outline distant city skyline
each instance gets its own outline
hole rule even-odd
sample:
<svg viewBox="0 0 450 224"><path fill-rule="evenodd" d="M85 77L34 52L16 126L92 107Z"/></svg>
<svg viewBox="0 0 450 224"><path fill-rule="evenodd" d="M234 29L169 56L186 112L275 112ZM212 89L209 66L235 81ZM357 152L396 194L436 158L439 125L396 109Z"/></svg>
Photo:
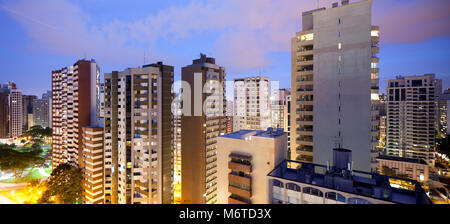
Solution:
<svg viewBox="0 0 450 224"><path fill-rule="evenodd" d="M14 81L25 95L40 95L51 88L51 71L83 58L89 59L93 58L99 63L103 82L103 74L129 67L134 67L158 61L174 65L175 71L175 80L180 80L181 68L187 65L202 52L216 58L217 62L226 68L227 80L251 76L263 75L280 82L280 88L290 88L290 46L289 39L301 25L300 12L317 8L317 1L296 1L292 0L255 2L249 1L214 1L194 0L162 2L145 1L117 2L76 0L32 1L24 0L10 1L0 0L0 24L7 31L0 38L0 64L3 69L0 75L0 83ZM407 1L375 0L373 4L373 24L380 26L380 93L384 93L389 79L393 79L398 75L408 76L434 73L438 79L443 79L443 89L450 87L450 64L446 62L450 55L450 16L446 13L450 7L450 2L443 0L422 1L418 0ZM319 0L319 6L329 8L334 0Z"/></svg>

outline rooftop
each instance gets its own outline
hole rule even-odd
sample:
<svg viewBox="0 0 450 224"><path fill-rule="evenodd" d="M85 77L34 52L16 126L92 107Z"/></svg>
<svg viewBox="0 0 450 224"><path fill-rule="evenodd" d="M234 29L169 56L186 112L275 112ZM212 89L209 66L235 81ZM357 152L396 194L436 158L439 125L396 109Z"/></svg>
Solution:
<svg viewBox="0 0 450 224"><path fill-rule="evenodd" d="M227 138L239 139L243 139L243 140L250 137L251 136L261 137L268 138L275 138L283 135L287 133L282 130L284 129L278 129L274 130L273 128L269 128L266 130L242 130L234 132L220 136L220 137Z"/></svg>
<svg viewBox="0 0 450 224"><path fill-rule="evenodd" d="M339 191L390 202L402 204L431 204L430 200L417 181L408 179L388 176L360 171L339 169L334 167L326 169L328 166L309 163L298 162L298 161L285 160L276 166L268 175L269 176L306 184L327 188Z"/></svg>

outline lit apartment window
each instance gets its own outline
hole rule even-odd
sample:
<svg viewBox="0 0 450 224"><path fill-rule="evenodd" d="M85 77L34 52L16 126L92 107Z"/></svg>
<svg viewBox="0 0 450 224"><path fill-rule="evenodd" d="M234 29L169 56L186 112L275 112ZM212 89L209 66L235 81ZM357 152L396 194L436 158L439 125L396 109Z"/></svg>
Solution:
<svg viewBox="0 0 450 224"><path fill-rule="evenodd" d="M371 36L374 37L379 37L379 31L377 30L372 30L371 32Z"/></svg>
<svg viewBox="0 0 450 224"><path fill-rule="evenodd" d="M300 36L300 40L302 41L306 41L313 40L314 36L314 35L312 32L311 34L307 34Z"/></svg>
<svg viewBox="0 0 450 224"><path fill-rule="evenodd" d="M377 68L377 64L379 63L372 62L371 64L371 68Z"/></svg>
<svg viewBox="0 0 450 224"><path fill-rule="evenodd" d="M338 49L340 50L342 47L342 43L338 43Z"/></svg>

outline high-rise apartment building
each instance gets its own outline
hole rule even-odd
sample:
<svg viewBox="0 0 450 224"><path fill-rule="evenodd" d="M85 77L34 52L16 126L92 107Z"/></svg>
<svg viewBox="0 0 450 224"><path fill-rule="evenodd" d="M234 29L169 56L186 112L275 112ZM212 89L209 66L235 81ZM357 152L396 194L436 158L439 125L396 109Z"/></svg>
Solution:
<svg viewBox="0 0 450 224"><path fill-rule="evenodd" d="M233 131L238 131L242 129L259 130L264 130L272 126L271 115L270 110L271 106L270 95L270 79L262 76L258 76L254 77L251 77L234 80L234 101Z"/></svg>
<svg viewBox="0 0 450 224"><path fill-rule="evenodd" d="M52 165L55 169L59 164L66 163L77 167L81 167L82 159L81 155L82 151L82 127L96 124L98 119L99 102L97 92L100 79L100 72L98 64L93 60L79 60L74 65L63 68L59 70L52 71L52 142Z"/></svg>
<svg viewBox="0 0 450 224"><path fill-rule="evenodd" d="M103 195L104 183L103 179L104 177L104 165L103 158L104 154L103 141L103 127L99 126L88 126L82 128L82 146L82 151L83 149L82 158L83 162L82 173L83 178L82 183L83 192L82 193L82 199L84 204L104 204L104 193Z"/></svg>
<svg viewBox="0 0 450 224"><path fill-rule="evenodd" d="M50 127L51 127L51 99L37 99L33 100L33 121L34 125L39 125L43 127L43 128Z"/></svg>
<svg viewBox="0 0 450 224"><path fill-rule="evenodd" d="M22 135L23 131L23 116L22 91L18 89L17 89L14 84L13 86L9 91L9 133L10 137L19 137Z"/></svg>
<svg viewBox="0 0 450 224"><path fill-rule="evenodd" d="M130 68L120 72L105 73L104 92L105 98L104 117L105 130L104 139L105 150L104 163L104 191L106 204L170 204L173 200L173 117L171 110L171 105L173 98L171 91L174 75L172 66L164 65L161 61L155 64L146 65L141 68Z"/></svg>
<svg viewBox="0 0 450 224"><path fill-rule="evenodd" d="M218 170L217 179L217 203L222 204L268 204L267 174L274 169L276 165L280 163L286 159L287 139L287 134L281 129L268 128L267 130L242 130L218 137L217 170Z"/></svg>
<svg viewBox="0 0 450 224"><path fill-rule="evenodd" d="M439 99L439 119L438 117L439 124L438 128L439 128L438 132L440 137L445 137L450 134L450 130L448 122L448 120L450 117L450 89L446 89L440 96Z"/></svg>
<svg viewBox="0 0 450 224"><path fill-rule="evenodd" d="M5 86L1 86L0 84L0 138L8 138L9 136L9 99L8 97L9 93L9 89Z"/></svg>
<svg viewBox="0 0 450 224"><path fill-rule="evenodd" d="M174 129L173 133L174 151L173 155L174 155L173 162L174 160L174 180L173 184L174 188L173 190L174 204L181 204L181 188L182 184L181 182L182 174L181 176L182 168L181 161L182 163L181 152L182 148L181 143L181 117L182 113L181 106L181 97L179 93L174 99L172 111L173 115L173 129Z"/></svg>
<svg viewBox="0 0 450 224"><path fill-rule="evenodd" d="M338 147L352 148L355 161L355 169L366 171L376 169L378 127L376 104L378 100L378 56L379 27L371 24L371 14L372 0L365 0L351 4L347 1L342 1L341 7L335 2L331 9L321 8L302 13L302 31L297 33L295 38L292 38L292 76L291 91L292 97L291 118L291 159L322 164L332 159L329 149Z"/></svg>
<svg viewBox="0 0 450 224"><path fill-rule="evenodd" d="M434 163L436 120L438 116L438 98L441 92L442 86L441 80L435 79L435 74L428 74L420 76L397 77L397 80L388 80L387 95L387 127L386 146L387 154L393 156L422 159L429 163Z"/></svg>
<svg viewBox="0 0 450 224"><path fill-rule="evenodd" d="M281 89L274 91L274 92L271 98L271 109L272 127L275 128L281 128L285 130L287 130L288 124L288 96L290 96L290 94L289 90L285 89Z"/></svg>
<svg viewBox="0 0 450 224"><path fill-rule="evenodd" d="M229 133L233 132L233 124L234 106L234 102L231 100L227 100L226 109L227 128L227 133Z"/></svg>
<svg viewBox="0 0 450 224"><path fill-rule="evenodd" d="M217 187L217 137L226 133L226 126L225 107L226 103L225 94L225 68L219 66L215 64L215 59L202 54L199 59L193 60L193 64L182 68L182 81L190 85L191 93L186 94L187 89L183 89L183 110L183 114L181 117L182 135L181 133L182 157L182 203L189 204L209 204L217 202L217 195L216 191ZM187 102L186 99L190 99L191 103Z"/></svg>
<svg viewBox="0 0 450 224"><path fill-rule="evenodd" d="M34 124L34 120L32 116L33 114L33 102L36 98L37 100L37 96L31 95L22 95L22 113L23 127L22 131L23 133L27 131ZM31 114L31 118L30 116Z"/></svg>

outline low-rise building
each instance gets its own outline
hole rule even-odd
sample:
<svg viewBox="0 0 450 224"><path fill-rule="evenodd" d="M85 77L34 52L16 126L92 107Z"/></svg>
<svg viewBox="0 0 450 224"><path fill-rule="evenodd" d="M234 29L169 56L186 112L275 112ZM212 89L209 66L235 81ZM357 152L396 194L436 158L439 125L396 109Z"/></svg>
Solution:
<svg viewBox="0 0 450 224"><path fill-rule="evenodd" d="M275 166L286 158L287 142L287 134L281 129L275 129L269 128L266 130L242 130L221 136L217 138L217 143L218 147L217 152L217 192L218 198L217 203L222 204L267 204L267 191L266 176Z"/></svg>
<svg viewBox="0 0 450 224"><path fill-rule="evenodd" d="M343 149L333 149L333 158L334 164L331 168L329 164L323 165L287 160L280 163L267 175L268 193L268 197L269 203L276 204L431 204L430 200L417 181L409 179L387 176L374 173L353 170L353 162L351 158L351 150Z"/></svg>
<svg viewBox="0 0 450 224"><path fill-rule="evenodd" d="M398 157L384 155L380 155L377 159L379 162L379 171L381 174L390 175L401 176L419 181L420 182L427 182L429 178L429 167L427 163L422 159L417 159Z"/></svg>

